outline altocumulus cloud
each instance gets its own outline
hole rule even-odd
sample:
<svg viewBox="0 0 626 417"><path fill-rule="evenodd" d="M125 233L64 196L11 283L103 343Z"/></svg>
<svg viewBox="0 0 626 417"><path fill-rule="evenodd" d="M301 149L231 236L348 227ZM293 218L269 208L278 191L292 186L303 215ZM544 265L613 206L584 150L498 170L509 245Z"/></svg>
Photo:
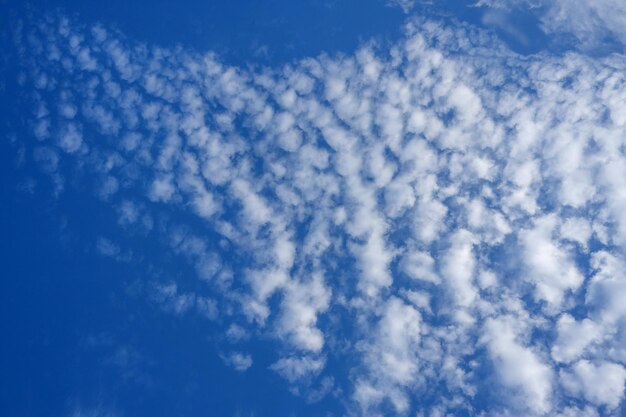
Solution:
<svg viewBox="0 0 626 417"><path fill-rule="evenodd" d="M579 54L518 56L478 28L417 18L407 21L404 36L393 45L365 44L352 55L311 57L277 68L239 68L224 64L213 54L139 44L104 26L85 27L61 14L16 23L13 37L23 71L22 88L32 109L28 119L33 137L20 139L30 157L50 179L58 198L77 176L96 178L96 196L115 214L124 233L159 237L171 252L192 266L202 287L179 282L151 283L147 298L182 321L191 312L226 324L228 339L234 342L263 333L279 343L271 369L295 386L323 386L307 397L318 400L339 385L347 415L457 415L595 416L620 414L626 376L626 260L623 255L626 243L626 61L618 54L595 60ZM222 359L240 373L255 365L254 357L233 347ZM102 237L97 247L105 256L118 256L123 249ZM568 20L565 2L557 2L555 25ZM350 369L326 367L349 356ZM155 228L159 213L177 213ZM601 6L591 6L599 19L609 19Z"/></svg>
<svg viewBox="0 0 626 417"><path fill-rule="evenodd" d="M482 7L486 7L497 10L528 10L536 15L540 20L542 29L547 33L559 36L565 39L572 38L576 40L575 44L581 49L590 52L602 47L607 42L617 42L623 48L626 44L626 30L624 24L626 17L626 4L619 0L600 0L596 1L578 0L478 0L474 5Z"/></svg>

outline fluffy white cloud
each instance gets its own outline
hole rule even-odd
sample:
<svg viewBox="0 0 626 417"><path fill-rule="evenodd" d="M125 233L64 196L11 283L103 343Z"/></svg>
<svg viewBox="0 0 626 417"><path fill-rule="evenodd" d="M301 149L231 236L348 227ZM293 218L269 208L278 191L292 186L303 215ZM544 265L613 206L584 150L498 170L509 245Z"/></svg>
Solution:
<svg viewBox="0 0 626 417"><path fill-rule="evenodd" d="M535 298L546 301L551 306L557 306L561 304L567 290L575 290L581 285L583 278L576 266L571 255L563 248L553 241L552 235L555 227L556 218L550 216L537 219L532 229L521 231L520 236L524 254L523 261L527 268L527 279L535 284Z"/></svg>
<svg viewBox="0 0 626 417"><path fill-rule="evenodd" d="M476 266L476 260L474 256L473 249L474 238L471 233L465 230L460 230L453 235L450 240L450 246L441 257L441 273L449 289L451 297L457 305L464 307L468 307L473 304L477 296L476 288L473 284Z"/></svg>
<svg viewBox="0 0 626 417"><path fill-rule="evenodd" d="M600 405L605 405L612 409L616 408L620 403L624 395L624 384L626 380L626 369L621 365L602 361L596 364L586 360L581 360L573 365L570 370L564 370L560 372L560 378L561 382L570 395L576 397L580 396L593 403Z"/></svg>
<svg viewBox="0 0 626 417"><path fill-rule="evenodd" d="M491 357L495 364L498 373L504 385L515 391L519 391L518 407L528 407L531 412L538 415L544 415L552 410L551 398L553 387L553 373L549 365L544 362L530 347L525 346L519 342L510 318L489 319L485 325L482 338L488 349Z"/></svg>
<svg viewBox="0 0 626 417"><path fill-rule="evenodd" d="M435 266L435 261L428 253L417 251L412 251L410 250L403 258L400 265L403 272L413 279L427 281L436 284L440 283L441 279L435 272L434 268Z"/></svg>
<svg viewBox="0 0 626 417"><path fill-rule="evenodd" d="M324 337L322 332L315 326L318 313L322 312L328 307L330 299L330 292L319 275L315 275L307 282L292 282L287 285L283 302L281 306L281 316L278 331L281 335L285 336L295 345L303 350L315 352L320 352L324 344Z"/></svg>
<svg viewBox="0 0 626 417"><path fill-rule="evenodd" d="M600 339L601 334L598 325L589 319L585 319L578 323L571 315L565 314L559 318L557 325L557 339L552 347L552 357L559 362L570 362L580 357L589 344Z"/></svg>
<svg viewBox="0 0 626 417"><path fill-rule="evenodd" d="M377 405L385 399L389 400L398 413L403 413L409 410L410 402L405 389L415 385L419 367L418 355L421 330L421 316L416 309L397 298L390 298L382 308L382 315L377 326L376 333L364 349L365 353L364 365L368 370L368 378L358 378L353 398L363 410L368 410Z"/></svg>

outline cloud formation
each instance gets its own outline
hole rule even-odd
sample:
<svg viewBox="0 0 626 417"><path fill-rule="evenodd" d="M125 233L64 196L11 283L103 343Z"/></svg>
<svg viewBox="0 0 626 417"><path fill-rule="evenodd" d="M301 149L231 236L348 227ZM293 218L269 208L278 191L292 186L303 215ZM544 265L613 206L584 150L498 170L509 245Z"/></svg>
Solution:
<svg viewBox="0 0 626 417"><path fill-rule="evenodd" d="M225 65L214 54L140 44L102 26L87 28L61 15L16 24L14 37L23 70L22 87L33 110L27 117L33 137L21 138L31 158L55 186L60 199L68 181L91 181L96 197L117 216L121 230L158 237L168 251L190 265L197 275L193 280L149 282L148 298L159 308L182 319L191 312L226 323L224 333L231 344L261 332L280 344L271 369L291 384L307 387L315 380L325 389L311 390L311 398L330 393L335 381L343 381L349 412L366 415L425 413L429 415L588 415L618 412L624 394L626 261L626 160L623 153L626 128L626 66L621 55L595 60L576 54L520 57L477 28L418 18L408 21L404 37L393 45L365 44L351 56L316 56L277 68L248 69ZM232 350L223 360L241 373L254 364L253 354ZM105 256L118 256L122 249L102 237L96 247ZM350 369L327 368L325 364L350 357ZM503 401L480 401L495 391L502 394Z"/></svg>
<svg viewBox="0 0 626 417"><path fill-rule="evenodd" d="M595 52L599 49L603 49L606 43L616 42L621 44L622 49L626 44L626 4L619 0L599 0L595 1L585 0L480 0L474 5L496 9L518 9L527 10L537 15L541 22L542 28L546 33L576 40L576 45L587 52Z"/></svg>

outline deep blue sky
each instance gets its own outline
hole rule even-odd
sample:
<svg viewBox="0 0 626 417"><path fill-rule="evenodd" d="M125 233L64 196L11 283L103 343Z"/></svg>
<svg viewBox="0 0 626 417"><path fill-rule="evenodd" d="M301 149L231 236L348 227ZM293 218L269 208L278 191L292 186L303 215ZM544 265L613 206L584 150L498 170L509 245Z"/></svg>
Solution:
<svg viewBox="0 0 626 417"><path fill-rule="evenodd" d="M186 1L184 7L177 1L167 0L130 2L119 0L107 2L83 1L52 1L42 0L31 3L37 7L52 9L59 8L70 13L77 13L85 22L101 22L109 26L117 28L134 39L163 46L181 45L201 51L214 51L226 59L239 63L278 63L309 56L314 56L320 53L351 52L362 42L372 39L392 39L398 36L405 16L400 9L389 7L379 0L363 0L355 7L353 2L345 0L315 0L300 2L282 0Z"/></svg>

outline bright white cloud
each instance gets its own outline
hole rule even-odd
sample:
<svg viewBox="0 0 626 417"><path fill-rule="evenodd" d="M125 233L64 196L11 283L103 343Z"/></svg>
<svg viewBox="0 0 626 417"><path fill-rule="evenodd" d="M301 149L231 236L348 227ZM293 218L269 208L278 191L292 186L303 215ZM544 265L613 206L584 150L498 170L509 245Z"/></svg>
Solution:
<svg viewBox="0 0 626 417"><path fill-rule="evenodd" d="M490 319L485 325L483 339L495 364L498 373L504 385L515 391L519 391L518 406L523 408L527 407L533 414L544 415L551 411L551 399L553 387L553 373L550 367L529 347L525 346L518 341L510 317L500 319Z"/></svg>
<svg viewBox="0 0 626 417"><path fill-rule="evenodd" d="M566 290L576 290L582 282L583 278L574 263L571 255L565 250L553 241L552 235L554 230L556 218L552 217L545 217L536 220L533 229L525 230L520 233L524 254L523 261L527 268L527 279L535 284L535 295L537 299L546 301L551 307L560 305L564 299Z"/></svg>
<svg viewBox="0 0 626 417"><path fill-rule="evenodd" d="M572 397L576 397L581 396L591 402L600 405L605 405L614 410L620 403L624 395L624 384L626 380L626 369L621 365L604 361L597 364L592 363L586 360L581 360L573 365L571 370L567 370L561 371L560 376L561 381L564 387Z"/></svg>
<svg viewBox="0 0 626 417"><path fill-rule="evenodd" d="M578 323L571 315L565 314L559 318L557 325L557 339L552 348L552 357L559 362L570 362L580 357L591 342L598 341L601 335L597 324L587 318Z"/></svg>

